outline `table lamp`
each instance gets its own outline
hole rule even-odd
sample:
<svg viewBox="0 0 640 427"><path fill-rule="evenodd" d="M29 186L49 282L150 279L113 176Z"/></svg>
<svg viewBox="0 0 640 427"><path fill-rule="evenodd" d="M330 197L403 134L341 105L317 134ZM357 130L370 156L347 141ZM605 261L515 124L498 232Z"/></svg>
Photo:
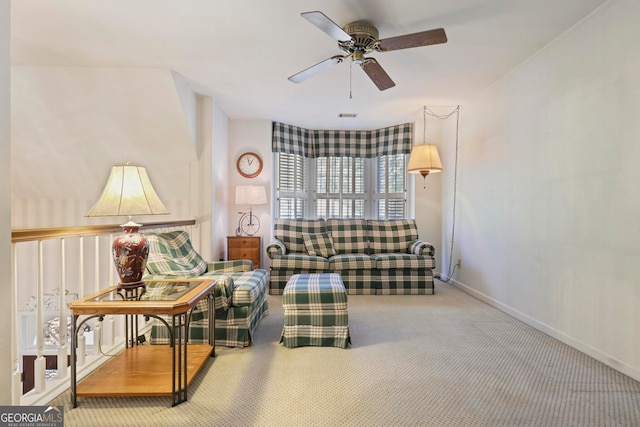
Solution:
<svg viewBox="0 0 640 427"><path fill-rule="evenodd" d="M113 241L112 252L116 269L120 278L119 288L135 288L144 285L143 277L146 265L149 249L146 237L138 232L141 225L136 223L132 220L133 215L148 215L169 214L169 212L160 200L155 191L144 167L127 165L112 166L108 180L99 199L85 216L89 217L108 216L129 216L129 221L121 226L124 232Z"/></svg>
<svg viewBox="0 0 640 427"><path fill-rule="evenodd" d="M243 233L249 236L252 236L256 234L260 227L260 222L257 216L253 215L252 210L252 205L267 204L267 198L264 186L254 186L250 185L246 186L236 186L235 201L236 205L249 205L249 213L239 212L241 215L236 231L236 235L240 235Z"/></svg>

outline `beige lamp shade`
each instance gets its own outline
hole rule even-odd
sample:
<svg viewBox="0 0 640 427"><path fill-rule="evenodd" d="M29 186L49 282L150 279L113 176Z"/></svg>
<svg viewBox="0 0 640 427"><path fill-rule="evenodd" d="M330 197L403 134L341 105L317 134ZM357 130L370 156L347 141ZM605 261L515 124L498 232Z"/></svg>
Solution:
<svg viewBox="0 0 640 427"><path fill-rule="evenodd" d="M140 166L121 165L112 167L107 183L99 199L85 216L89 217L106 216L124 216L169 214L169 212L160 200L151 183L145 168Z"/></svg>
<svg viewBox="0 0 640 427"><path fill-rule="evenodd" d="M266 191L264 186L236 186L235 201L236 205L253 205L266 204L267 200Z"/></svg>
<svg viewBox="0 0 640 427"><path fill-rule="evenodd" d="M123 233L115 239L112 245L112 253L115 267L120 278L119 289L129 289L146 286L143 278L149 251L149 246L146 237L138 232L141 225L134 222L131 217L135 215L147 215L168 214L168 211L158 197L150 181L145 168L140 166L121 165L112 167L108 180L100 197L94 206L86 215L87 217L106 216L129 216L129 222L121 225Z"/></svg>
<svg viewBox="0 0 640 427"><path fill-rule="evenodd" d="M424 176L428 175L430 173L442 172L442 166L436 146L432 144L418 144L413 147L410 156L407 168L408 173L418 173Z"/></svg>

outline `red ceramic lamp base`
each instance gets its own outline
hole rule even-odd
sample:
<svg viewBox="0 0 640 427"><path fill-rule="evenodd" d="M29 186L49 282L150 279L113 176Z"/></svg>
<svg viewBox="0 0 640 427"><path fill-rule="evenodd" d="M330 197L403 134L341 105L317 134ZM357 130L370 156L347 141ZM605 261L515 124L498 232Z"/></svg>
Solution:
<svg viewBox="0 0 640 427"><path fill-rule="evenodd" d="M114 240L112 247L112 252L116 269L120 278L119 288L134 288L144 286L144 281L142 280L146 266L149 251L148 242L145 236L137 232L141 225L130 220L128 223L120 225L123 229L123 233Z"/></svg>

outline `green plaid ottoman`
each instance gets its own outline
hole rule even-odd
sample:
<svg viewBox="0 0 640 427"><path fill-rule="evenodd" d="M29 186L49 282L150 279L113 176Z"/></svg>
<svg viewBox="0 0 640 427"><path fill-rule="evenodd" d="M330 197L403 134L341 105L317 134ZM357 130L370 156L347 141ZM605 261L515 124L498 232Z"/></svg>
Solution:
<svg viewBox="0 0 640 427"><path fill-rule="evenodd" d="M331 346L343 348L347 348L351 341L348 324L347 299L347 293L340 274L334 273L316 273L314 274L294 274L288 281L283 291L284 325L280 341L288 348L303 346Z"/></svg>

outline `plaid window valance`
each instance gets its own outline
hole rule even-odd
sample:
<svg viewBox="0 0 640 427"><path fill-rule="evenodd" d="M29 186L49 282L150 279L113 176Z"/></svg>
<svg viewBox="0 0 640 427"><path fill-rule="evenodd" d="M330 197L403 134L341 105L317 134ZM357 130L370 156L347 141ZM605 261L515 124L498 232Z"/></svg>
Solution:
<svg viewBox="0 0 640 427"><path fill-rule="evenodd" d="M376 130L310 130L282 123L273 122L272 152L295 154L310 158L321 157L352 157L371 158L384 155L399 154L408 154L411 149L413 132L411 123L403 124Z"/></svg>

